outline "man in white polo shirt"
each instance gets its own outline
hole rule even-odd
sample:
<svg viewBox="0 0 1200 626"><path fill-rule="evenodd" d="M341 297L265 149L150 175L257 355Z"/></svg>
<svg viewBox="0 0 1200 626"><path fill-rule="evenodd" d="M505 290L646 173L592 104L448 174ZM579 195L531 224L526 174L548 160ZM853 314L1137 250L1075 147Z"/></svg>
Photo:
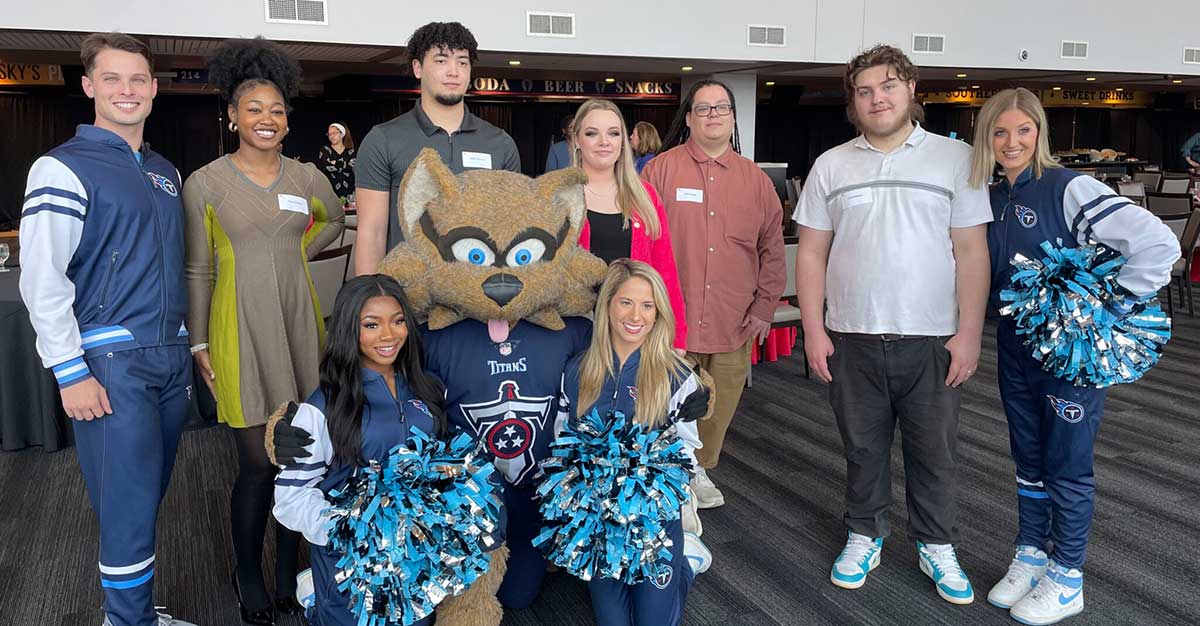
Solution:
<svg viewBox="0 0 1200 626"><path fill-rule="evenodd" d="M960 385L974 373L978 361L989 279L986 225L993 218L986 189L969 187L971 149L966 144L927 132L917 123L923 113L914 98L917 70L899 49L880 45L850 60L845 77L849 117L862 135L819 156L812 169L793 217L801 226L795 279L804 323L806 355L812 369L830 385L830 399L844 444L847 465L846 520L849 539L830 572L833 584L852 589L863 586L868 572L878 565L891 502L890 451L896 420L900 423L905 469L910 538L916 541L920 565L942 598L957 605L973 602L973 588L957 562L956 446Z"/></svg>

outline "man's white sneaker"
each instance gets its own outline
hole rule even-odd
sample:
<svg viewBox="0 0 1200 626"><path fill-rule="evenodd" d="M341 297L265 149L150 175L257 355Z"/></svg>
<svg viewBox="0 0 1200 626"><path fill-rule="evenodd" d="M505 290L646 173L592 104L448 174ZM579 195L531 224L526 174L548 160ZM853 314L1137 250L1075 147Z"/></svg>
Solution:
<svg viewBox="0 0 1200 626"><path fill-rule="evenodd" d="M844 548L835 561L831 569L830 580L837 586L848 589L856 589L862 587L868 573L879 565L883 538L872 538L848 531L848 538Z"/></svg>
<svg viewBox="0 0 1200 626"><path fill-rule="evenodd" d="M1061 567L1051 560L1044 574L1032 590L1011 607L1010 616L1018 622L1032 626L1044 626L1056 623L1064 619L1081 613L1084 609L1082 572L1078 569Z"/></svg>
<svg viewBox="0 0 1200 626"><path fill-rule="evenodd" d="M989 603L1002 608L1009 609L1033 589L1037 582L1045 573L1048 561L1046 553L1033 546L1022 545L1017 547L1015 555L1004 578L997 582L990 591L987 597Z"/></svg>
<svg viewBox="0 0 1200 626"><path fill-rule="evenodd" d="M968 578L959 565L953 545L949 544L928 544L917 542L920 569L933 580L936 590L940 597L948 602L962 605L972 603L974 598L973 588Z"/></svg>
<svg viewBox="0 0 1200 626"><path fill-rule="evenodd" d="M688 500L682 505L681 512L681 520L684 533L692 533L697 536L701 536L703 531L702 523L698 515L698 505L697 498L689 486L688 491Z"/></svg>
<svg viewBox="0 0 1200 626"><path fill-rule="evenodd" d="M684 532L684 554L695 575L701 574L705 572L710 568L713 561L713 556L711 552L698 536L689 532Z"/></svg>
<svg viewBox="0 0 1200 626"><path fill-rule="evenodd" d="M701 467L697 467L690 484L693 492L697 500L697 505L699 509L710 509L719 507L725 504L724 496L707 475L705 469Z"/></svg>

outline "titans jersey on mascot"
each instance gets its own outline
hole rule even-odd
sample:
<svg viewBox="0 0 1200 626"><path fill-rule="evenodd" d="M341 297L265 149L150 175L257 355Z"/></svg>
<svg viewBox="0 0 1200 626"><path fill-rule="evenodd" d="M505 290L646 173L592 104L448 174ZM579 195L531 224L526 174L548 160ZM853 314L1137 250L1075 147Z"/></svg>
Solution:
<svg viewBox="0 0 1200 626"><path fill-rule="evenodd" d="M548 445L553 438L557 396L565 364L574 355L586 349L590 341L591 324L586 318L565 318L566 329L554 332L526 321L518 321L504 342L492 342L485 323L468 319L436 331L422 329L426 367L443 381L447 389L446 411L450 424L472 433L482 442L509 483L520 486L528 485L536 470L536 463L548 455Z"/></svg>

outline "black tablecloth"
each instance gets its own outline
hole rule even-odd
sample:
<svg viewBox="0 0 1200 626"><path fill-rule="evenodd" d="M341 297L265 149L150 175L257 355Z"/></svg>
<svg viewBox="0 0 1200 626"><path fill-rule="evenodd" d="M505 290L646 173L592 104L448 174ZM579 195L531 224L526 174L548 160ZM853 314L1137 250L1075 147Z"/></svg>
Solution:
<svg viewBox="0 0 1200 626"><path fill-rule="evenodd" d="M36 335L30 323L28 312L20 298L18 284L20 268L11 268L10 272L0 273L0 450L15 450L31 446L40 446L48 452L73 445L73 434L69 419L63 410L56 382L51 372L43 367L35 346ZM202 427L216 422L215 404L204 383L196 379L188 424L189 428Z"/></svg>

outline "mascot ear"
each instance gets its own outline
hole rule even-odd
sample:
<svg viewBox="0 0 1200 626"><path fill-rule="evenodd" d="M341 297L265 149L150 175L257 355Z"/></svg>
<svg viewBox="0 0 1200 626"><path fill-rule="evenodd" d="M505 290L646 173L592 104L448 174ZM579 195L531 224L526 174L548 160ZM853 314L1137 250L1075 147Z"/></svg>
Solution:
<svg viewBox="0 0 1200 626"><path fill-rule="evenodd" d="M581 168L570 167L546 173L535 180L539 195L549 199L553 206L566 209L572 230L577 232L582 226L586 211L584 195L584 186L588 178Z"/></svg>
<svg viewBox="0 0 1200 626"><path fill-rule="evenodd" d="M397 209L401 226L406 240L414 240L418 235L418 223L421 217L428 209L429 203L440 196L452 202L458 193L458 184L452 172L443 164L437 151L431 148L424 148L413 161L406 172L399 189Z"/></svg>

